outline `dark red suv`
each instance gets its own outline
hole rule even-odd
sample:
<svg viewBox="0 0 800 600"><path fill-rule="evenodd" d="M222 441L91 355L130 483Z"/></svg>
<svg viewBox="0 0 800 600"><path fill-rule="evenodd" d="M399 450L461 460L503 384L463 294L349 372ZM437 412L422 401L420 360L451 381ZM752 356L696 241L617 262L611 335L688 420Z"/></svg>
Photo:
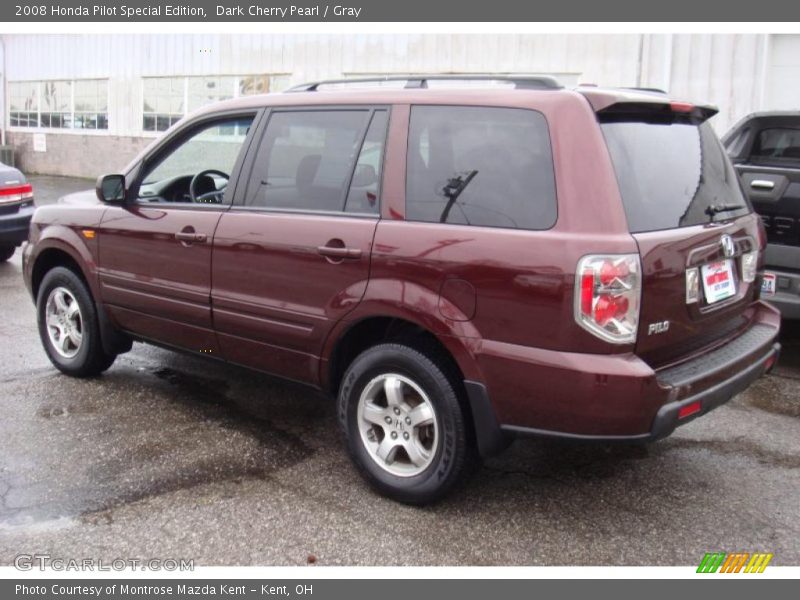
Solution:
<svg viewBox="0 0 800 600"><path fill-rule="evenodd" d="M568 91L548 77L494 78L469 84L428 76L394 81L309 84L286 93L244 98L213 105L180 122L133 161L124 174L100 177L95 200L38 208L24 255L26 283L36 301L42 342L55 367L72 376L98 375L137 339L266 371L328 391L338 398L338 413L353 460L366 479L382 493L408 503L425 503L439 498L464 476L477 458L499 451L513 435L526 434L585 440L651 441L725 402L771 368L778 355L779 313L758 299L764 233L708 120L714 108L673 101L660 92L582 87Z"/></svg>

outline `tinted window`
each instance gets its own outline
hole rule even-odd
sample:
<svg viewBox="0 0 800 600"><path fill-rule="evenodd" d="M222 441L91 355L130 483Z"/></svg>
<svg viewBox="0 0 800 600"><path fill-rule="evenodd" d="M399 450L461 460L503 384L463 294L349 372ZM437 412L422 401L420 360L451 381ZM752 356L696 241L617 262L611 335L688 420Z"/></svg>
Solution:
<svg viewBox="0 0 800 600"><path fill-rule="evenodd" d="M343 110L339 111L315 111L277 112L271 116L256 158L245 201L245 205L283 209L342 211L345 203L347 187L351 177L364 132L370 117L370 110Z"/></svg>
<svg viewBox="0 0 800 600"><path fill-rule="evenodd" d="M615 168L630 231L637 232L668 229L696 225L709 222L709 213L716 209L716 220L740 216L749 212L734 170L713 130L707 123L699 125L684 123L662 124L635 122L615 122L602 124L606 140Z"/></svg>
<svg viewBox="0 0 800 600"><path fill-rule="evenodd" d="M534 111L518 109L449 106L445 107L416 107L412 109L409 136L406 197L407 218L411 220L526 229L548 229L555 223L557 210L552 156L547 126L543 115Z"/></svg>
<svg viewBox="0 0 800 600"><path fill-rule="evenodd" d="M388 116L386 111L377 111L373 116L357 160L345 205L345 211L352 213L370 213L377 214L379 210L379 195L381 173Z"/></svg>
<svg viewBox="0 0 800 600"><path fill-rule="evenodd" d="M752 158L764 160L769 159L786 160L795 162L800 160L800 129L780 128L772 128L763 130L759 133L753 148L752 154Z"/></svg>

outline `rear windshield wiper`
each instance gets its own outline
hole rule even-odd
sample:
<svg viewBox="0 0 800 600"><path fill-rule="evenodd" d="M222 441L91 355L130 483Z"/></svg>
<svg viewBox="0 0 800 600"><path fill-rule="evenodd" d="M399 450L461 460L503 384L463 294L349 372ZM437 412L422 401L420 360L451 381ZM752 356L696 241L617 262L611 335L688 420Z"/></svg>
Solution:
<svg viewBox="0 0 800 600"><path fill-rule="evenodd" d="M465 176L458 174L454 177L448 180L442 191L444 195L449 199L440 217L440 223L446 223L451 209L459 196L478 173L477 169L468 172Z"/></svg>
<svg viewBox="0 0 800 600"><path fill-rule="evenodd" d="M710 218L711 222L717 214L724 212L728 212L747 208L747 206L743 204L726 204L714 205L712 204L707 207L704 212Z"/></svg>

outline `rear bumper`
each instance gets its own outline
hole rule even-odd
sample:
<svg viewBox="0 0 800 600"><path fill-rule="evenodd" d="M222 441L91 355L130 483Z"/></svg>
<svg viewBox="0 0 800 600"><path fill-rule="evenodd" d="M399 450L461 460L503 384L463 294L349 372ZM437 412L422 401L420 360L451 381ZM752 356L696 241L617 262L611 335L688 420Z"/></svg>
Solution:
<svg viewBox="0 0 800 600"><path fill-rule="evenodd" d="M571 354L554 357L551 365L542 365L540 350L534 350L532 355L536 360L526 364L522 353L515 357L513 367L502 368L497 359L483 361L482 367L488 376L486 386L467 381L467 388L482 454L487 454L502 447L501 440L508 436L529 435L581 441L623 442L649 442L668 436L677 427L725 403L770 369L777 359L781 347L776 341L779 331L780 317L776 309L758 301L751 308L749 326L722 346L667 369L654 370L636 356L629 354L604 356ZM681 408L694 405L692 414L680 418ZM492 413L484 407L484 403L491 407Z"/></svg>
<svg viewBox="0 0 800 600"><path fill-rule="evenodd" d="M6 214L0 214L0 244L18 246L28 239L28 234L30 222L34 212L34 207L32 203L28 205L20 207L18 211Z"/></svg>
<svg viewBox="0 0 800 600"><path fill-rule="evenodd" d="M685 399L666 404L657 412L652 429L644 441L653 441L668 436L678 427L718 407L746 389L757 379L769 371L777 361L780 351L780 344L772 342L767 351L752 363L728 378L712 386ZM700 409L686 417L680 418L680 409L690 407L699 403Z"/></svg>

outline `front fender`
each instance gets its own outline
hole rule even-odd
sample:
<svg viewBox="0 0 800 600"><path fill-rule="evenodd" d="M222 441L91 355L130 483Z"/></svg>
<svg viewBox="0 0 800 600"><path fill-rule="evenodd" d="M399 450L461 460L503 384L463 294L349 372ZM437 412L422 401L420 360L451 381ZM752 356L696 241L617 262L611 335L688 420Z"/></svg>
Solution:
<svg viewBox="0 0 800 600"><path fill-rule="evenodd" d="M76 263L89 287L95 300L99 299L99 287L96 258L97 253L96 238L89 240L82 237L71 227L59 224L55 224L47 226L40 230L38 237L32 244L32 249L26 261L25 272L26 283L34 296L33 275L39 258L49 250L58 250L68 255Z"/></svg>

